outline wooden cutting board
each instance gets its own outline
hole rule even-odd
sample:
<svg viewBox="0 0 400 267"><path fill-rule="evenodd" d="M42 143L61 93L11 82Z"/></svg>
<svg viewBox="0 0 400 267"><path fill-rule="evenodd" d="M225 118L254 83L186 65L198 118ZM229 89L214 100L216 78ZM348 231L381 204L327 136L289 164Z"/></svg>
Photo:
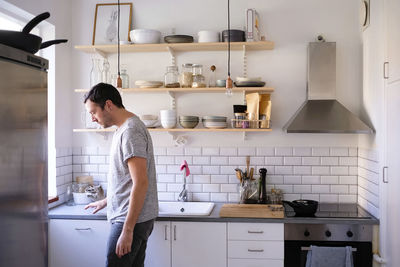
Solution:
<svg viewBox="0 0 400 267"><path fill-rule="evenodd" d="M224 204L220 210L220 217L228 217L249 218L284 218L284 210L283 205L269 204Z"/></svg>

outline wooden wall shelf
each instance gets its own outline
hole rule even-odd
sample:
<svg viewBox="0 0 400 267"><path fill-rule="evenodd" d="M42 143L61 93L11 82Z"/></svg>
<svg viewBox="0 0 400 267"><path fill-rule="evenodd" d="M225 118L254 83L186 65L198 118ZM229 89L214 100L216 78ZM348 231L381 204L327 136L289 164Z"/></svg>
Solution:
<svg viewBox="0 0 400 267"><path fill-rule="evenodd" d="M225 92L226 88L222 87L210 87L208 88L132 88L122 89L122 92L131 93L129 92L136 93L144 93L165 92L173 92L200 93L221 92ZM274 92L274 88L266 87L235 87L231 89L234 92L261 92L270 93ZM77 93L85 93L89 91L89 89L75 89L74 91Z"/></svg>
<svg viewBox="0 0 400 267"><path fill-rule="evenodd" d="M147 129L151 132L270 132L273 130L271 129L254 129L246 128L248 129L232 128L217 129L199 128L190 129L178 128L169 129L159 128L149 128ZM116 130L113 128L109 128L105 129L73 129L73 132L79 133L86 132L113 132Z"/></svg>

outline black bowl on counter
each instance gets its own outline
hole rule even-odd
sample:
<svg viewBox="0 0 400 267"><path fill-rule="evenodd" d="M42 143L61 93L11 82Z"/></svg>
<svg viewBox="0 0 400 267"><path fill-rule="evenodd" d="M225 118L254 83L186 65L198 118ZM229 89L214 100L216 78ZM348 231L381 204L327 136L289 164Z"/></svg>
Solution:
<svg viewBox="0 0 400 267"><path fill-rule="evenodd" d="M294 209L295 215L297 217L314 217L316 212L318 208L318 201L313 200L309 200L301 199L300 200L288 201L282 201L283 203L288 205Z"/></svg>
<svg viewBox="0 0 400 267"><path fill-rule="evenodd" d="M222 38L223 42L228 42L228 35L230 35L230 42L244 42L245 40L245 32L241 30L237 30L233 29L234 30L226 30L222 31Z"/></svg>

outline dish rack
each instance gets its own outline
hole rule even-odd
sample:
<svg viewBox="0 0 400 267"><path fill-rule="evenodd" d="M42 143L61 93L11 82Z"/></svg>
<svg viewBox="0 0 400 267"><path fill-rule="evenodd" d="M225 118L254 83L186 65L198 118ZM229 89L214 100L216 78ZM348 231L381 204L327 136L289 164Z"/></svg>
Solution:
<svg viewBox="0 0 400 267"><path fill-rule="evenodd" d="M271 120L259 120L239 119L231 119L231 124L232 128L246 128L259 129L257 128L264 129L270 129L271 127Z"/></svg>

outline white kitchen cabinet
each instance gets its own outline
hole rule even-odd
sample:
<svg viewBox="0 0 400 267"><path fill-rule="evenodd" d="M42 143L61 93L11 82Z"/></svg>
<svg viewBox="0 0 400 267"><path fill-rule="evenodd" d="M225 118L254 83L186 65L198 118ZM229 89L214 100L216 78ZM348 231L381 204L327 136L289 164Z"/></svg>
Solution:
<svg viewBox="0 0 400 267"><path fill-rule="evenodd" d="M49 267L89 267L101 267L105 265L106 257L106 249L108 237L110 229L110 224L104 220L78 220L56 219L51 219L49 223Z"/></svg>
<svg viewBox="0 0 400 267"><path fill-rule="evenodd" d="M262 224L258 223L228 223L228 267L261 267L265 266L278 267L284 267L284 224L266 223Z"/></svg>
<svg viewBox="0 0 400 267"><path fill-rule="evenodd" d="M226 223L208 222L171 222L172 232L172 267L185 267L189 266L194 267L220 267L226 266Z"/></svg>
<svg viewBox="0 0 400 267"><path fill-rule="evenodd" d="M171 222L167 221L156 221L154 225L153 231L149 238L147 245L145 261L145 267L154 267L158 266L169 267L171 266Z"/></svg>
<svg viewBox="0 0 400 267"><path fill-rule="evenodd" d="M387 190L386 198L387 206L382 208L384 216L381 230L386 238L382 253L387 262L386 266L390 267L395 266L400 266L400 255L398 249L400 245L400 227L400 196L399 192L400 184L400 166L399 162L400 154L400 122L399 118L400 110L400 49L400 28L400 1L396 0L385 0L385 6L386 30L386 60L388 63L388 78L385 83L385 102L386 112L385 116L386 122L386 127L385 163L388 168L386 177L388 182L384 185L384 189Z"/></svg>

